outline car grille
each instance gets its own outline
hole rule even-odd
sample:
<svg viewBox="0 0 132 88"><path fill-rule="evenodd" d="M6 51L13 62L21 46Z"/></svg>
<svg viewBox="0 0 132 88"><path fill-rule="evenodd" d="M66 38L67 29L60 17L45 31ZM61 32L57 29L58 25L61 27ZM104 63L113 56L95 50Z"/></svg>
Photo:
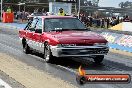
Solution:
<svg viewBox="0 0 132 88"><path fill-rule="evenodd" d="M74 49L70 50L71 49L62 50L62 54L71 55L80 55L93 54L107 54L108 53L108 49L106 48L88 48L86 49L81 49L77 50L77 49L72 50Z"/></svg>
<svg viewBox="0 0 132 88"><path fill-rule="evenodd" d="M93 46L93 44L88 44L84 43L86 44L76 44L76 46Z"/></svg>

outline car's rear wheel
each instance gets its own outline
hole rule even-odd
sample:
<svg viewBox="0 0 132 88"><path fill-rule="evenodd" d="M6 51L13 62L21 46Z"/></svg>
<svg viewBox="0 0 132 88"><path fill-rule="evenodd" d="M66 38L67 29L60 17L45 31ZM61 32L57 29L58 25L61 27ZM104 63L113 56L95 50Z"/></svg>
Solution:
<svg viewBox="0 0 132 88"><path fill-rule="evenodd" d="M100 55L96 56L93 58L95 63L100 64L103 60L104 59L104 55Z"/></svg>
<svg viewBox="0 0 132 88"><path fill-rule="evenodd" d="M26 41L24 44L23 42L23 51L25 54L29 54L30 52L30 48L27 43Z"/></svg>
<svg viewBox="0 0 132 88"><path fill-rule="evenodd" d="M52 53L50 49L50 47L48 43L45 43L44 52L44 58L47 63L49 63L53 62L54 57L55 58L52 54Z"/></svg>

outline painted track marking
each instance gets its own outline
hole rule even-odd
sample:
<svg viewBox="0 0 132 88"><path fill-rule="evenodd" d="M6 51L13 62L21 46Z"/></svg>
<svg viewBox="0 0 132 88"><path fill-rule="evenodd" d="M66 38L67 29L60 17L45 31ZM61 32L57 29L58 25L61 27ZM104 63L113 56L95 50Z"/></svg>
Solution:
<svg viewBox="0 0 132 88"><path fill-rule="evenodd" d="M10 84L8 84L1 79L0 80L0 88L12 88L12 87L8 85Z"/></svg>

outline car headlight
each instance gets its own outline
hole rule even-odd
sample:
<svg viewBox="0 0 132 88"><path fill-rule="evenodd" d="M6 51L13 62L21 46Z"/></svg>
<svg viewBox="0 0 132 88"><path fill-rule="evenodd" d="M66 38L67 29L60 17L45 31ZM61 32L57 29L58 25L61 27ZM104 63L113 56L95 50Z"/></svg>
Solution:
<svg viewBox="0 0 132 88"><path fill-rule="evenodd" d="M108 43L94 43L94 45L108 45Z"/></svg>

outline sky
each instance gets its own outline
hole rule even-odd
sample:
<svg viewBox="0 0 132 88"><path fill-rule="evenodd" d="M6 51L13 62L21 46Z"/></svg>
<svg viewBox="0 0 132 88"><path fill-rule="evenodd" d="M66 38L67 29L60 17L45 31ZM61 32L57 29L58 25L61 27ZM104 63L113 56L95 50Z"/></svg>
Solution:
<svg viewBox="0 0 132 88"><path fill-rule="evenodd" d="M116 8L120 7L117 5L121 2L130 1L132 1L132 0L99 0L99 6L104 7L118 7Z"/></svg>

